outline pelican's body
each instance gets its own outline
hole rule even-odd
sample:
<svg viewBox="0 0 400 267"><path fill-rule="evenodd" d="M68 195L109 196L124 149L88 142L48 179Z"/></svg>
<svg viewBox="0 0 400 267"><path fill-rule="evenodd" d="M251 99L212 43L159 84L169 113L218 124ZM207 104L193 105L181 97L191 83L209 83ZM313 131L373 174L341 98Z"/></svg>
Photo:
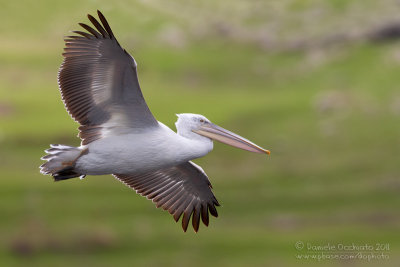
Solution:
<svg viewBox="0 0 400 267"><path fill-rule="evenodd" d="M69 36L65 39L64 60L60 68L58 80L63 102L68 112L81 126L79 136L82 140L80 148L63 145L52 145L42 159L48 161L41 166L41 173L52 175L56 181L89 175L112 174L118 179L173 215L176 222L183 214L182 225L185 232L191 217L194 230L198 230L200 218L206 226L209 222L209 212L216 217L219 204L211 189L211 184L202 168L190 161L203 156L212 151L213 145L212 139L252 152L269 154L269 152L246 139L212 123L204 116L190 113L178 114L178 119L176 123L177 133L155 119L144 100L137 77L137 63L119 44L104 16L98 11L101 23L89 14L88 16L96 30L85 24L79 23L88 32L74 31L78 36Z"/></svg>
<svg viewBox="0 0 400 267"><path fill-rule="evenodd" d="M212 150L213 146L211 139L203 137L196 139L192 139L179 135L163 124L159 122L159 126L147 131L136 133L126 133L119 135L113 135L97 140L82 148L83 149L88 149L89 153L82 156L77 160L75 169L79 172L89 175L109 174L118 173L127 173L138 174L161 169L166 167L178 165L196 158L203 157Z"/></svg>

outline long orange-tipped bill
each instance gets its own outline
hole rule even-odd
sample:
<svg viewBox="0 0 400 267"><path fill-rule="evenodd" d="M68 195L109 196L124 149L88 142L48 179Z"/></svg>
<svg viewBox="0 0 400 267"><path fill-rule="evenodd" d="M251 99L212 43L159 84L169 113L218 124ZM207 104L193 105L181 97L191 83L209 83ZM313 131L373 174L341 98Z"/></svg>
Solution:
<svg viewBox="0 0 400 267"><path fill-rule="evenodd" d="M221 127L212 123L207 123L203 125L197 130L193 130L193 132L229 145L235 147L252 152L270 154L270 151L263 148L240 136Z"/></svg>

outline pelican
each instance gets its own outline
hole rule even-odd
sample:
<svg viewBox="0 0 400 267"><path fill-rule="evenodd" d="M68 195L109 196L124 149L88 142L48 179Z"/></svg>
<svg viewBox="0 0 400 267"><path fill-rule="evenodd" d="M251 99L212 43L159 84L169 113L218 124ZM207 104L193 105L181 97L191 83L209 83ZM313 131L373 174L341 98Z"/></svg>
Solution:
<svg viewBox="0 0 400 267"><path fill-rule="evenodd" d="M41 159L47 161L39 167L42 174L52 175L55 181L59 181L77 177L83 178L87 175L99 175L110 174L143 196L154 202L156 206L168 211L177 222L182 215L182 228L186 232L190 219L195 232L199 230L200 218L207 227L209 223L209 214L218 217L216 206L220 205L213 193L211 183L202 168L190 160L205 156L213 149L213 139L250 152L270 154L267 150L236 134L214 124L202 115L185 113L179 115L176 124L177 133L155 119L145 101L139 85L137 73L137 64L134 58L120 46L103 14L97 11L100 22L91 15L87 15L94 27L79 23L86 31L73 31L76 35L65 37L64 59L58 74L58 82L63 102L70 116L80 124L79 135L82 144L78 147L63 145L51 145Z"/></svg>

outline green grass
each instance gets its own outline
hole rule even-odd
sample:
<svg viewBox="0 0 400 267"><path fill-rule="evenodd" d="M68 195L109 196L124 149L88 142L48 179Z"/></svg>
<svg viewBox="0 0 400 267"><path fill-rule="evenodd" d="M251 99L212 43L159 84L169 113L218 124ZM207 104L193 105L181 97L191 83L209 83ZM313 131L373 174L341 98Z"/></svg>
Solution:
<svg viewBox="0 0 400 267"><path fill-rule="evenodd" d="M190 2L175 0L168 3L160 1L62 2L55 6L52 1L26 2L0 2L2 17L0 51L0 213L0 264L6 266L120 266L133 265L160 266L203 265L240 266L288 266L298 264L336 266L348 265L357 266L398 266L400 262L399 165L400 108L398 43L381 45L358 42L336 46L285 52L278 48L265 49L257 40L264 26L268 34L272 24L282 30L275 40L277 44L285 44L300 34L291 35L296 28L307 37L335 34L333 26L340 22L339 33L358 24L357 15L370 9L382 20L389 19L392 11L386 2L378 7L374 1L333 1L324 5L314 1L291 1L248 3L232 1L223 6L214 1ZM56 80L63 45L62 36L85 19L84 15L97 9L104 12L120 42L138 61L141 86L147 102L157 119L174 129L175 114L185 112L200 113L219 125L238 133L271 150L272 154L267 157L234 149L217 143L213 152L196 161L206 170L214 187L214 192L222 205L219 209L220 218L212 218L208 228L201 226L199 233L183 232L167 212L154 208L151 202L139 196L110 176L89 176L82 181L77 179L56 183L39 173L40 158L50 143L78 145L77 125L67 114L60 99ZM341 260L309 261L296 259L295 243L300 240L314 244L362 244L390 243L389 260ZM170 44L161 37L167 24L179 30L181 46ZM304 16L314 10L323 10L325 19L312 27ZM217 30L219 23L229 26L229 34ZM361 23L361 31L370 27Z"/></svg>

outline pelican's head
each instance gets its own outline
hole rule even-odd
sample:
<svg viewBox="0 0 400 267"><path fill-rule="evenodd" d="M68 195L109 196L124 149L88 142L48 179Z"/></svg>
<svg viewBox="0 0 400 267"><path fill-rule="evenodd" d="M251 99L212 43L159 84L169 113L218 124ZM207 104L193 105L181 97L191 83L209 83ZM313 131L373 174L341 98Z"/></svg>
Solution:
<svg viewBox="0 0 400 267"><path fill-rule="evenodd" d="M263 153L270 154L270 151L265 149L238 135L227 130L212 123L205 117L201 115L195 114L185 113L183 114L177 114L178 118L176 123L177 133L182 136L189 138L196 139L201 139L205 137L209 139L216 140L229 145L245 150L257 153Z"/></svg>

